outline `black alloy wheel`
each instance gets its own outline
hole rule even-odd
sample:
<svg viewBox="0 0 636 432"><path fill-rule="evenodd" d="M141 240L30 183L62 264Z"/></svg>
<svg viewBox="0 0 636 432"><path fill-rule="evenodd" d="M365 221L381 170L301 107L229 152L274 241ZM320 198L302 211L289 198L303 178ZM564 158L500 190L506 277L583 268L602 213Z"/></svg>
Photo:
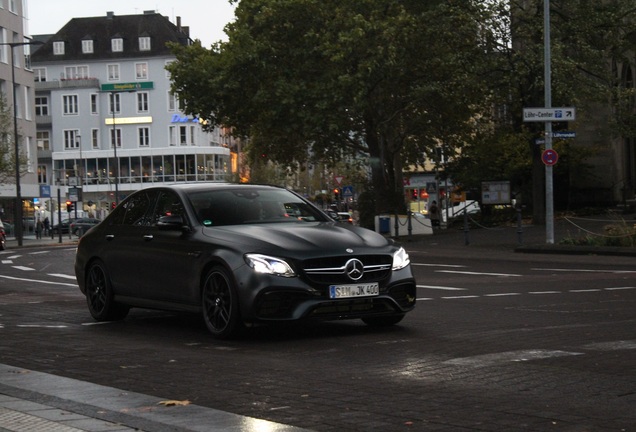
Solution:
<svg viewBox="0 0 636 432"><path fill-rule="evenodd" d="M205 279L202 289L202 298L203 318L208 329L216 338L225 339L235 336L241 326L239 312L237 295L232 280L225 269L221 267L215 267L210 270Z"/></svg>
<svg viewBox="0 0 636 432"><path fill-rule="evenodd" d="M99 261L94 261L89 268L86 277L86 298L89 311L94 319L98 321L114 321L124 319L127 315L130 307L114 302L112 289L106 268L103 263Z"/></svg>

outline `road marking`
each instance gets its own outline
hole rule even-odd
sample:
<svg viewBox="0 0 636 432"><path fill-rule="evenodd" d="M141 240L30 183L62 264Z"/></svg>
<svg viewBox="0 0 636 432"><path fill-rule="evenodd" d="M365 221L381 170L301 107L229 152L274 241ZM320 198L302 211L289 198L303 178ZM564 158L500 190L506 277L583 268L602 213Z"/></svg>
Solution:
<svg viewBox="0 0 636 432"><path fill-rule="evenodd" d="M76 284L72 284L59 282L30 279L13 277L4 275L0 275L1 279L2 278L21 281L38 283L54 285L60 285L72 287L78 287L78 285Z"/></svg>
<svg viewBox="0 0 636 432"><path fill-rule="evenodd" d="M486 297L501 297L510 296L533 295L551 295L556 294L579 293L620 291L629 290L636 290L636 287L626 286L628 287L613 287L594 289L585 289L562 291L535 291L524 293L518 292L493 293L477 295L451 296L440 297L438 298L447 300L452 299L468 299ZM430 289L435 289L451 291L462 291L469 290L466 288L460 288L436 286L417 285L417 288ZM416 300L428 301L437 299L435 298L417 298Z"/></svg>
<svg viewBox="0 0 636 432"><path fill-rule="evenodd" d="M492 366L500 363L509 362L521 362L559 357L583 355L585 353L556 350L532 349L530 350L524 350L495 353L453 359L442 362L445 364L461 366L470 366L477 367Z"/></svg>
<svg viewBox="0 0 636 432"><path fill-rule="evenodd" d="M416 288L430 289L447 290L452 291L467 290L467 288L450 287L444 286L440 286L422 285L417 285Z"/></svg>
<svg viewBox="0 0 636 432"><path fill-rule="evenodd" d="M581 289L577 290L569 290L569 292L576 293L594 292L598 292L603 291L600 289Z"/></svg>
<svg viewBox="0 0 636 432"><path fill-rule="evenodd" d="M64 325L17 325L17 327L22 328L68 328L68 326Z"/></svg>
<svg viewBox="0 0 636 432"><path fill-rule="evenodd" d="M19 270L30 271L34 271L35 269L29 267L19 266L14 266L12 267Z"/></svg>
<svg viewBox="0 0 636 432"><path fill-rule="evenodd" d="M601 273L636 273L636 270L610 270L588 269L578 269L556 268L531 268L531 270L538 271L542 271L565 272L580 272Z"/></svg>
<svg viewBox="0 0 636 432"><path fill-rule="evenodd" d="M50 252L51 251L45 250L43 251L30 252L29 255L31 255L46 254Z"/></svg>
<svg viewBox="0 0 636 432"><path fill-rule="evenodd" d="M14 262L11 260L2 260L2 264L11 264Z"/></svg>
<svg viewBox="0 0 636 432"><path fill-rule="evenodd" d="M72 280L76 280L76 277L72 275L60 274L52 273L47 274L50 276L63 278Z"/></svg>
<svg viewBox="0 0 636 432"><path fill-rule="evenodd" d="M491 276L514 277L521 277L524 275L516 274L495 273L477 272L461 271L439 270L435 270L435 272L444 273L460 274L469 275Z"/></svg>
<svg viewBox="0 0 636 432"><path fill-rule="evenodd" d="M614 341L595 343L587 344L582 346L582 348L586 349L604 351L631 350L636 350L636 340L628 340L626 341L620 340L618 341Z"/></svg>

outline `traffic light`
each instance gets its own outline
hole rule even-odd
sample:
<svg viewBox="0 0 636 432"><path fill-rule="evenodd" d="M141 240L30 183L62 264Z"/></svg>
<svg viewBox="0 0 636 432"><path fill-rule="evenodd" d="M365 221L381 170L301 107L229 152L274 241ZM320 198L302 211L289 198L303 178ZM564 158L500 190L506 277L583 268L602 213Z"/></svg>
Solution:
<svg viewBox="0 0 636 432"><path fill-rule="evenodd" d="M116 207L116 202L111 202L111 209L115 209Z"/></svg>
<svg viewBox="0 0 636 432"><path fill-rule="evenodd" d="M335 200L339 200L340 191L339 188L334 188L333 193L334 191L334 196Z"/></svg>
<svg viewBox="0 0 636 432"><path fill-rule="evenodd" d="M72 201L68 201L68 199L66 202L67 212L72 212L74 208L74 205Z"/></svg>

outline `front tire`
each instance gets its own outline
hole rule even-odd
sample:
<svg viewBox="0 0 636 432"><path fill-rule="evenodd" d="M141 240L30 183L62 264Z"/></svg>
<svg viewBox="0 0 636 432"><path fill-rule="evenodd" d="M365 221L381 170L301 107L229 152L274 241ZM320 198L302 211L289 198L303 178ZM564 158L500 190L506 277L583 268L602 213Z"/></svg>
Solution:
<svg viewBox="0 0 636 432"><path fill-rule="evenodd" d="M130 308L114 301L114 296L108 273L104 264L99 261L94 261L89 267L87 273L85 282L87 303L89 311L94 319L98 321L114 321L124 319L127 315Z"/></svg>
<svg viewBox="0 0 636 432"><path fill-rule="evenodd" d="M202 288L202 300L203 318L207 328L217 339L226 339L236 335L241 326L237 294L232 279L224 268L220 267L215 267L208 272Z"/></svg>

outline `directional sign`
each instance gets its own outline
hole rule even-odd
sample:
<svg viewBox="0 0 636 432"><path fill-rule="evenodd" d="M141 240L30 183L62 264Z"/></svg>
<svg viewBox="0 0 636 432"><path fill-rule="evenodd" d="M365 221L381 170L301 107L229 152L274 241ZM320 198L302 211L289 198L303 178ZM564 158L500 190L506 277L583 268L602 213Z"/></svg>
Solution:
<svg viewBox="0 0 636 432"><path fill-rule="evenodd" d="M561 131L557 132L553 132L552 136L555 138L567 139L568 138L575 138L576 136L576 132L570 131Z"/></svg>
<svg viewBox="0 0 636 432"><path fill-rule="evenodd" d="M523 122L551 122L574 121L576 117L576 111L574 107L564 107L560 108L523 108Z"/></svg>
<svg viewBox="0 0 636 432"><path fill-rule="evenodd" d="M544 164L548 166L552 166L556 164L558 160L558 153L553 149L546 149L542 154L542 160Z"/></svg>

